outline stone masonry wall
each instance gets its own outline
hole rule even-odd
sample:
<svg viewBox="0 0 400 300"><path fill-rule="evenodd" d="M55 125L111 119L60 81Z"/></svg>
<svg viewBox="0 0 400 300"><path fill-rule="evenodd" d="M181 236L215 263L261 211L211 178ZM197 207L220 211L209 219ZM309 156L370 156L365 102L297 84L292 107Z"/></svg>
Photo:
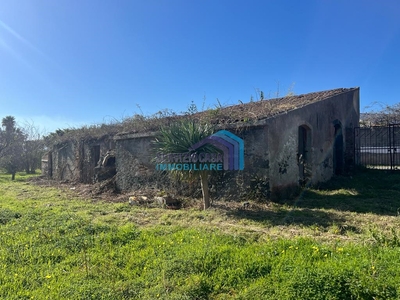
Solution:
<svg viewBox="0 0 400 300"><path fill-rule="evenodd" d="M242 124L238 126L225 128L243 139L245 144L245 167L243 171L221 171L213 174L210 180L210 189L214 198L242 199L247 196L254 198L266 198L274 188L282 189L299 185L301 179L299 165L299 127L307 128L309 132L308 167L310 173L308 183L313 184L330 179L334 173L334 158L335 124L340 124L343 136L343 166L349 162L350 149L353 137L350 129L358 125L359 107L359 97L358 90L354 90L264 120L252 125ZM128 134L117 136L116 141L117 173L117 185L120 190L132 190L146 188L173 190L177 193L198 193L199 187L198 183L187 183L171 181L167 174L155 171L155 164L152 160L154 156L151 143L155 135L148 135Z"/></svg>
<svg viewBox="0 0 400 300"><path fill-rule="evenodd" d="M138 190L148 188L167 190L177 194L201 196L199 181L195 180L189 182L177 181L170 178L168 172L155 171L154 152L152 149L152 142L154 139L154 135L134 135L117 136L116 143L117 169L117 187L121 190ZM213 173L209 181L211 194L214 199L220 197L236 199L244 197L252 191L258 195L267 195L269 189L268 182L269 163L268 154L268 132L266 126L259 126L229 130L243 139L245 146L245 170L241 171L218 171Z"/></svg>

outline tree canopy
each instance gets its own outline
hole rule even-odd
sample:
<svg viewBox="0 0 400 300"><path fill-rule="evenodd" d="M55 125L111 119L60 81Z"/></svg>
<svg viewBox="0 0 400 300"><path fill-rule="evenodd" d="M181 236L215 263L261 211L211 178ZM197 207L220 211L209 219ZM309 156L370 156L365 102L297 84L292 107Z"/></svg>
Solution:
<svg viewBox="0 0 400 300"><path fill-rule="evenodd" d="M7 116L2 119L0 130L0 167L4 169L12 175L12 179L14 179L16 172L24 170L28 173L34 173L36 169L40 167L40 162L44 149L43 141L41 135L37 132L37 128L32 125L27 126L24 128L18 127L14 116Z"/></svg>

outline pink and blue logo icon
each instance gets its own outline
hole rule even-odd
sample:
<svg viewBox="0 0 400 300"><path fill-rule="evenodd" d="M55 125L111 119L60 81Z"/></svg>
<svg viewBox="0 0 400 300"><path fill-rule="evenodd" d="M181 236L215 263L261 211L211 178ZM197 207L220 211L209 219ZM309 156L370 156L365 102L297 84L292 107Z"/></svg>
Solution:
<svg viewBox="0 0 400 300"><path fill-rule="evenodd" d="M207 144L211 144L211 145L223 152L223 160L224 170L244 170L244 141L237 136L226 130L221 130L191 146L189 150L194 151L199 148Z"/></svg>

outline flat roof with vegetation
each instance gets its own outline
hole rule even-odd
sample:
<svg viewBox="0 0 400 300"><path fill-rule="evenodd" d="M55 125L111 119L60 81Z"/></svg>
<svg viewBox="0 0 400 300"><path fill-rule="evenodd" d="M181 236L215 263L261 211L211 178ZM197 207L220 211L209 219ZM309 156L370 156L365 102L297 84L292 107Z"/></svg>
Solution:
<svg viewBox="0 0 400 300"><path fill-rule="evenodd" d="M217 125L238 125L242 123L249 125L258 121L272 117L323 100L351 91L359 88L339 88L330 90L309 93L298 95L291 95L279 98L258 100L229 106L223 106L194 113L178 114L169 110L160 111L150 116L146 116L137 114L122 121L113 123L87 126L77 128L58 130L47 137L48 143L55 144L69 140L82 140L99 139L117 135L120 137L134 134L138 136L148 133L158 131L162 126L166 126L179 120L190 118L196 121L205 122Z"/></svg>

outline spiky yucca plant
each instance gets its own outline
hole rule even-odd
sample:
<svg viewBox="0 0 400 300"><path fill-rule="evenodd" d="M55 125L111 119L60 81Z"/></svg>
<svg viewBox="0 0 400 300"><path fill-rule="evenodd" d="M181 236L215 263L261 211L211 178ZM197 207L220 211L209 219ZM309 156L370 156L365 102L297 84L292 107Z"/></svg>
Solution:
<svg viewBox="0 0 400 300"><path fill-rule="evenodd" d="M216 149L210 145L206 145L194 151L190 151L191 146L195 144L214 133L214 128L207 124L203 124L190 120L183 120L170 125L171 126L162 127L155 139L154 143L155 151L159 154L184 153L208 152L209 153L216 152ZM196 177L200 178L204 206L204 210L210 207L210 201L208 183L210 172L209 170L173 170L169 172L173 175L177 176L182 180L188 180Z"/></svg>

